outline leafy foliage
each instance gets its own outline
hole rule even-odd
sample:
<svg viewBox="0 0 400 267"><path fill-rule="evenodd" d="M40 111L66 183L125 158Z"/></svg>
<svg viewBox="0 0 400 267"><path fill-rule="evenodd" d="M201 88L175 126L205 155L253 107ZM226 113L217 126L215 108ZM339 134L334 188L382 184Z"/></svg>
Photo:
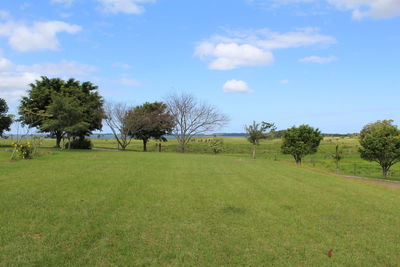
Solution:
<svg viewBox="0 0 400 267"><path fill-rule="evenodd" d="M273 123L262 122L261 124L257 123L253 120L253 124L245 127L247 135L248 135L247 139L252 145L253 143L253 158L255 158L256 148L259 144L260 140L265 139L269 136L267 132L269 129L272 133L275 129L275 127Z"/></svg>
<svg viewBox="0 0 400 267"><path fill-rule="evenodd" d="M66 144L66 147L70 147L72 149L92 149L93 146L91 141L88 139L84 139L78 138L71 141Z"/></svg>
<svg viewBox="0 0 400 267"><path fill-rule="evenodd" d="M370 161L375 161L381 166L384 177L387 177L390 169L394 164L400 161L400 130L394 125L392 125L393 121L391 120L385 120L379 121L367 125L361 130L360 135L360 143L361 147L359 150L361 158Z"/></svg>
<svg viewBox="0 0 400 267"><path fill-rule="evenodd" d="M147 144L148 140L152 138L157 140L166 141L165 135L170 134L174 125L173 116L169 113L167 109L167 105L161 102L149 103L147 102L142 105L134 108L128 111L125 118L126 124L129 130L129 135L136 139L139 139L143 141L143 150L147 152Z"/></svg>
<svg viewBox="0 0 400 267"><path fill-rule="evenodd" d="M12 119L9 115L5 114L8 112L8 106L5 100L0 98L0 137L2 137L3 133L10 130L10 127L12 123Z"/></svg>
<svg viewBox="0 0 400 267"><path fill-rule="evenodd" d="M217 154L223 152L224 148L224 142L222 138L213 138L208 141L208 145L212 150L214 154Z"/></svg>
<svg viewBox="0 0 400 267"><path fill-rule="evenodd" d="M17 158L24 159L31 159L33 158L35 149L33 145L29 142L27 143L21 144L15 143L14 145L16 153Z"/></svg>
<svg viewBox="0 0 400 267"><path fill-rule="evenodd" d="M80 82L74 79L70 79L66 81L59 78L54 78L50 79L42 75L41 80L36 81L29 86L31 87L28 91L28 96L22 98L19 108L19 112L23 123L31 127L37 127L42 132L47 132L56 137L58 148L62 138L66 133L63 128L58 128L56 124L62 124L62 122L58 123L55 122L58 118L59 113L54 113L55 107L61 105L60 103L54 104L54 100L64 99L68 102L65 106L70 106L72 102L80 106L81 116L80 121L86 125L84 128L82 123L80 129L74 128L74 136L78 136L82 138L95 130L99 130L102 128L103 110L103 100L96 90L98 87L89 82ZM41 114L40 113L49 114L50 123L48 119L40 120L30 114Z"/></svg>
<svg viewBox="0 0 400 267"><path fill-rule="evenodd" d="M343 149L338 145L336 145L335 150L335 152L331 155L333 160L334 160L336 167L337 172L339 169L339 163L343 158Z"/></svg>
<svg viewBox="0 0 400 267"><path fill-rule="evenodd" d="M289 154L293 156L297 164L301 164L302 159L304 156L316 153L321 142L323 137L320 131L311 127L307 125L302 125L298 127L293 127L284 131L283 137L283 141L281 149L284 154Z"/></svg>

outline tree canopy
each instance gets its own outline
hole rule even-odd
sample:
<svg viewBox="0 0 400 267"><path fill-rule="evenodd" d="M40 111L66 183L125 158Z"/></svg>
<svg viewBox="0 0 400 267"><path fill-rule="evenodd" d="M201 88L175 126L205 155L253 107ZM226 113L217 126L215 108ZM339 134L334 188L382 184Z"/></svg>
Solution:
<svg viewBox="0 0 400 267"><path fill-rule="evenodd" d="M253 158L255 158L256 150L256 146L258 146L260 141L260 140L265 139L268 137L268 130L273 131L275 130L275 127L273 123L262 122L261 124L257 123L253 120L253 124L245 127L247 135L248 135L247 139L252 145L253 143Z"/></svg>
<svg viewBox="0 0 400 267"><path fill-rule="evenodd" d="M182 94L178 95L170 95L167 99L168 110L172 115L174 119L174 125L173 132L180 146L181 152L185 152L186 146L194 136L209 132L225 126L229 120L227 116L219 111L213 106L205 103L201 103L189 94Z"/></svg>
<svg viewBox="0 0 400 267"><path fill-rule="evenodd" d="M364 126L360 133L360 143L361 147L359 150L361 157L362 158L369 161L375 161L381 166L384 177L387 177L390 169L394 164L400 161L400 131L397 126L393 125L393 120L384 120L368 124Z"/></svg>
<svg viewBox="0 0 400 267"><path fill-rule="evenodd" d="M60 101L65 101L66 106L75 105L80 107L81 117L80 116L81 126L86 125L86 127L82 127L78 130L74 131L74 137L78 137L83 138L95 130L99 130L102 128L103 110L103 100L97 91L98 87L89 82L81 82L74 79L70 79L66 81L59 78L49 78L42 75L41 80L37 80L31 84L28 92L28 96L22 98L19 108L19 112L22 122L30 127L36 127L42 132L47 132L56 137L56 144L59 148L61 139L68 133L64 130L55 126L63 124L61 116L59 119L60 113L55 112L54 102L56 98L58 102L57 105L60 105ZM44 113L49 116L41 120L30 115L33 113ZM57 123L55 123L56 120L61 120Z"/></svg>
<svg viewBox="0 0 400 267"><path fill-rule="evenodd" d="M173 116L169 113L167 109L167 105L161 102L157 102L151 103L147 102L142 105L136 107L128 111L125 118L126 124L129 130L129 135L136 139L139 139L143 141L143 150L147 152L147 145L148 141L152 138L158 140L166 141L165 135L170 134L174 125L174 120Z"/></svg>
<svg viewBox="0 0 400 267"><path fill-rule="evenodd" d="M289 154L293 156L297 164L301 164L302 159L304 156L316 153L321 141L322 141L323 137L320 131L311 127L308 125L302 125L298 127L293 127L284 131L283 137L283 141L281 149L284 154Z"/></svg>
<svg viewBox="0 0 400 267"><path fill-rule="evenodd" d="M0 137L2 137L5 131L9 131L12 123L12 118L7 114L8 110L8 106L5 100L0 98Z"/></svg>

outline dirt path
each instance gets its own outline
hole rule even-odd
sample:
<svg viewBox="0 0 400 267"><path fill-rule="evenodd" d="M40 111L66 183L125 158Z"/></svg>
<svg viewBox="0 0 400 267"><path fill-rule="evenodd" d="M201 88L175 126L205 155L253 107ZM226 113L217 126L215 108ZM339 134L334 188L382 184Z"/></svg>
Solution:
<svg viewBox="0 0 400 267"><path fill-rule="evenodd" d="M364 183L380 186L387 188L398 190L400 191L400 182L398 181L394 181L381 179L367 178L363 177L351 176L340 175L339 177L343 177L343 178L352 180Z"/></svg>

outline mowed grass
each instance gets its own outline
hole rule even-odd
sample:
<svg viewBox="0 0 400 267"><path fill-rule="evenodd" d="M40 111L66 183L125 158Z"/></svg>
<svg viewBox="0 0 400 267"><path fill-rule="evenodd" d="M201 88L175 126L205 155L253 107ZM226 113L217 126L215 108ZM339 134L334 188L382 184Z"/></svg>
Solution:
<svg viewBox="0 0 400 267"><path fill-rule="evenodd" d="M393 191L324 174L278 161L235 157L191 154L96 151L68 151L42 156L33 160L8 162L9 153L0 151L0 265L75 266L262 266L270 265L291 266L295 265L312 266L394 266L400 263L400 195L398 191ZM328 258L326 252L333 248L333 256Z"/></svg>

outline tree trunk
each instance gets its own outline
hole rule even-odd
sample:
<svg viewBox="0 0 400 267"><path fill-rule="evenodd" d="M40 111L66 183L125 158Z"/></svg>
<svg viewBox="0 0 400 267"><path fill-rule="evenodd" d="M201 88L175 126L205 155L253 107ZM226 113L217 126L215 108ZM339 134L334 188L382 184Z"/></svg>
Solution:
<svg viewBox="0 0 400 267"><path fill-rule="evenodd" d="M147 152L147 145L148 139L142 139L143 141L143 151L146 152Z"/></svg>
<svg viewBox="0 0 400 267"><path fill-rule="evenodd" d="M158 152L162 152L162 146L160 142L158 145Z"/></svg>
<svg viewBox="0 0 400 267"><path fill-rule="evenodd" d="M253 145L253 149L252 158L255 159L256 157L256 145Z"/></svg>
<svg viewBox="0 0 400 267"><path fill-rule="evenodd" d="M385 166L382 166L382 170L384 178L387 178L388 176L389 171L389 167Z"/></svg>
<svg viewBox="0 0 400 267"><path fill-rule="evenodd" d="M72 149L71 148L71 139L69 135L68 137L68 150Z"/></svg>
<svg viewBox="0 0 400 267"><path fill-rule="evenodd" d="M56 132L56 147L58 148L62 147L60 146L62 138L62 133L60 132Z"/></svg>
<svg viewBox="0 0 400 267"><path fill-rule="evenodd" d="M185 151L185 144L183 143L181 143L180 146L181 153L184 153Z"/></svg>
<svg viewBox="0 0 400 267"><path fill-rule="evenodd" d="M297 156L295 156L296 164L301 165L301 161L302 161L301 157Z"/></svg>

